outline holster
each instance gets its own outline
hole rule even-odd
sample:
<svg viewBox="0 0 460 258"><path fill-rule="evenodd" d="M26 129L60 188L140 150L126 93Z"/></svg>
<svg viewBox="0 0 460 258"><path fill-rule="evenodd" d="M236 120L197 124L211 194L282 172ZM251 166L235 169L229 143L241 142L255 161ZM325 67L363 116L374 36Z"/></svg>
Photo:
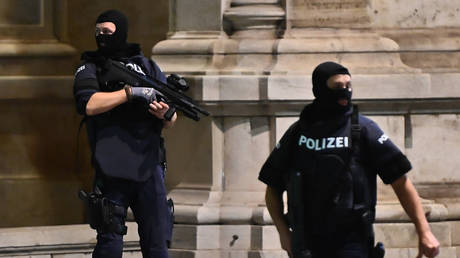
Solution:
<svg viewBox="0 0 460 258"><path fill-rule="evenodd" d="M127 213L125 208L104 197L99 191L95 191L90 193L85 192L84 190L79 190L79 198L84 201L87 207L89 224L90 224L90 227L102 233L106 233L111 232L123 235L127 234L127 228L122 221L127 217Z"/></svg>

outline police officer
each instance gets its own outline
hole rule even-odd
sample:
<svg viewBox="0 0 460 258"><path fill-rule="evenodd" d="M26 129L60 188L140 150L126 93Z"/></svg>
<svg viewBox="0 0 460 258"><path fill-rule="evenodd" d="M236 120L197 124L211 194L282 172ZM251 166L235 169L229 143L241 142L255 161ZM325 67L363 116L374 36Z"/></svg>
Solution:
<svg viewBox="0 0 460 258"><path fill-rule="evenodd" d="M372 120L357 113L357 108L351 104L352 87L350 74L346 68L334 62L326 62L317 66L312 75L313 91L315 98L312 104L306 105L300 115L300 119L288 129L265 162L259 174L259 180L267 184L266 195L266 205L280 236L281 247L292 257L335 258L351 258L378 257L375 253L372 224L375 218L376 194L376 175L380 177L385 184L391 184L403 207L415 225L419 239L419 256L436 257L439 252L439 243L431 231L416 190L406 174L411 169L411 165L405 155L401 152ZM282 193L287 190L288 200L288 217L283 215Z"/></svg>
<svg viewBox="0 0 460 258"><path fill-rule="evenodd" d="M76 72L74 84L74 94L78 113L85 116L92 153L92 160L96 171L95 188L102 193L103 200L101 213L103 218L96 226L97 232L97 243L92 257L122 257L123 237L126 232L125 220L127 207L131 207L137 223L143 257L168 258L167 243L170 239L172 221L166 198L164 179L165 174L163 140L161 135L162 129L171 127L178 117L175 113L169 121L165 120L164 116L169 107L166 103L156 101L155 92L148 88L132 87L111 79L104 66L106 60L111 59L121 62L136 72L166 82L165 76L154 62L144 57L138 44L127 43L128 24L125 15L115 10L110 10L101 14L97 19L95 27L95 36L98 47L96 51L87 51L82 54L83 63Z"/></svg>

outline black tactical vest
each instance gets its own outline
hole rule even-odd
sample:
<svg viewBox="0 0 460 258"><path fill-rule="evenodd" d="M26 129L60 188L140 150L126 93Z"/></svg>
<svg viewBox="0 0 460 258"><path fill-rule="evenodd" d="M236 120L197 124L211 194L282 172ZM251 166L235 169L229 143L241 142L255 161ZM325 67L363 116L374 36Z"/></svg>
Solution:
<svg viewBox="0 0 460 258"><path fill-rule="evenodd" d="M288 173L287 184L289 215L291 226L294 231L294 235L306 232L310 235L329 235L341 230L347 230L351 227L361 227L366 228L374 221L374 207L370 200L370 187L376 182L375 174L369 173L361 161L360 148L360 133L359 119L357 107L354 107L352 115L336 128L324 133L320 130L304 130L298 126L290 143L291 149L291 156L290 173ZM294 245L298 238L294 237Z"/></svg>

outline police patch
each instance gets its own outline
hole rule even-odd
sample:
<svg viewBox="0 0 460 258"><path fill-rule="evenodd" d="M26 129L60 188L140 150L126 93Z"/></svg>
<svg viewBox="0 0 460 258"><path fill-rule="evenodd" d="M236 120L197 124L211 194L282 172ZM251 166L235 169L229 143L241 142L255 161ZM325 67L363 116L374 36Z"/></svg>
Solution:
<svg viewBox="0 0 460 258"><path fill-rule="evenodd" d="M330 149L347 148L349 147L349 140L347 136L341 137L330 137L317 139L309 138L303 135L302 134L299 138L298 142L298 146L303 146L310 150L318 151L326 149Z"/></svg>
<svg viewBox="0 0 460 258"><path fill-rule="evenodd" d="M75 73L75 76L80 72L84 70L85 69L87 68L85 67L87 66L83 65L79 67Z"/></svg>
<svg viewBox="0 0 460 258"><path fill-rule="evenodd" d="M146 75L140 66L134 63L128 63L124 65L131 70L135 71L136 72L145 76L146 76Z"/></svg>
<svg viewBox="0 0 460 258"><path fill-rule="evenodd" d="M382 144L387 140L390 138L385 134L382 134L378 140L379 143Z"/></svg>

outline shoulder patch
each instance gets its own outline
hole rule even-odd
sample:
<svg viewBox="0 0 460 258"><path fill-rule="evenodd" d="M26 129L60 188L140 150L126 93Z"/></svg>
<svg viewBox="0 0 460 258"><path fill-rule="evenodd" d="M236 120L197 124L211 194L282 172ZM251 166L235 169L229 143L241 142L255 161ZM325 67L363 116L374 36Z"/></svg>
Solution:
<svg viewBox="0 0 460 258"><path fill-rule="evenodd" d="M81 66L76 70L75 75L76 77L77 74L85 69L86 69L86 65L83 65Z"/></svg>
<svg viewBox="0 0 460 258"><path fill-rule="evenodd" d="M136 72L145 76L147 75L145 73L140 66L134 63L128 63L124 65L131 70L135 71Z"/></svg>
<svg viewBox="0 0 460 258"><path fill-rule="evenodd" d="M379 143L382 144L387 140L390 138L385 134L382 134L378 140Z"/></svg>

